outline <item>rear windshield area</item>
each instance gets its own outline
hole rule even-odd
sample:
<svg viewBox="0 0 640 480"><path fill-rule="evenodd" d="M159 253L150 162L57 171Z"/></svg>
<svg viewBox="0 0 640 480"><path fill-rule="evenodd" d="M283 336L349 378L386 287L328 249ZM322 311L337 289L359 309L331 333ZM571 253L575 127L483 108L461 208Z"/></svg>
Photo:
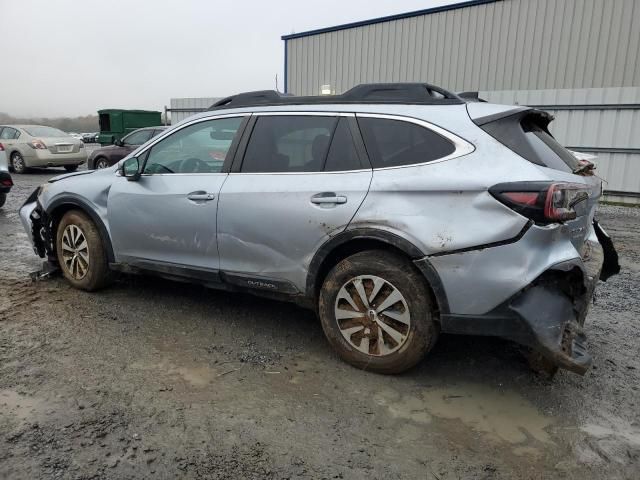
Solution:
<svg viewBox="0 0 640 480"><path fill-rule="evenodd" d="M542 112L528 110L518 112L512 115L504 117L485 123L480 118L475 122L486 132L516 153L532 163L566 172L574 172L579 166L578 159L555 139L548 130L548 124L553 120L551 116Z"/></svg>

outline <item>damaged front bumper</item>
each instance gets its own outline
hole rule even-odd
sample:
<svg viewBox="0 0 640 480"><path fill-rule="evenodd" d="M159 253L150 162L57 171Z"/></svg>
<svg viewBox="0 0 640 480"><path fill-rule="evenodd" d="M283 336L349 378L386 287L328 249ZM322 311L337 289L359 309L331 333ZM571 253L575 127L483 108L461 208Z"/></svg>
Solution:
<svg viewBox="0 0 640 480"><path fill-rule="evenodd" d="M51 236L51 227L50 222L44 210L38 202L38 196L41 188L37 188L27 199L19 211L19 216L22 224L29 237L29 240L35 253L42 258L47 258L54 261L53 242Z"/></svg>
<svg viewBox="0 0 640 480"><path fill-rule="evenodd" d="M618 256L610 239L595 220L593 226L598 241L592 240L585 242L581 259L565 261L552 266L529 285L489 312L480 316L472 315L442 314L442 332L461 334L496 336L511 340L530 348L556 366L584 375L593 361L585 348L584 322L594 295L596 283L619 272Z"/></svg>

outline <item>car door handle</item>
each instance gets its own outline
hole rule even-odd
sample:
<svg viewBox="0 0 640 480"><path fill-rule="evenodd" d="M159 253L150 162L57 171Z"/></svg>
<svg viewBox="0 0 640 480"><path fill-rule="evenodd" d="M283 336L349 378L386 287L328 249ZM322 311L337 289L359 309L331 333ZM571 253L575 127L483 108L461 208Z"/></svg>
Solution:
<svg viewBox="0 0 640 480"><path fill-rule="evenodd" d="M332 192L328 193L323 193L317 194L311 197L311 202L315 204L343 204L347 202L347 197L345 196L337 195Z"/></svg>
<svg viewBox="0 0 640 480"><path fill-rule="evenodd" d="M215 195L210 193L199 191L197 192L193 192L187 195L187 199L194 201L210 201L214 199Z"/></svg>

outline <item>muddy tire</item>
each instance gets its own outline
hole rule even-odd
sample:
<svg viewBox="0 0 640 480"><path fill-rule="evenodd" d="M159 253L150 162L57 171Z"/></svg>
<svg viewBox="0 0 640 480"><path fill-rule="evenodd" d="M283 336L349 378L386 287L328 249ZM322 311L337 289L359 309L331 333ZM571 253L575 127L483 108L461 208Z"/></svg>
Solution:
<svg viewBox="0 0 640 480"><path fill-rule="evenodd" d="M328 274L321 289L319 299L319 315L326 337L342 359L354 366L379 373L392 374L403 372L418 363L435 343L439 330L434 315L434 308L426 281L409 260L399 255L381 250L371 250L355 254L339 262Z"/></svg>
<svg viewBox="0 0 640 480"><path fill-rule="evenodd" d="M58 225L56 236L56 251L59 264L64 275L71 285L76 288L88 291L93 291L108 285L112 279L112 274L108 267L108 261L105 249L97 227L85 213L79 210L72 210L64 214Z"/></svg>
<svg viewBox="0 0 640 480"><path fill-rule="evenodd" d="M67 172L74 172L78 169L78 165L65 165L64 168Z"/></svg>

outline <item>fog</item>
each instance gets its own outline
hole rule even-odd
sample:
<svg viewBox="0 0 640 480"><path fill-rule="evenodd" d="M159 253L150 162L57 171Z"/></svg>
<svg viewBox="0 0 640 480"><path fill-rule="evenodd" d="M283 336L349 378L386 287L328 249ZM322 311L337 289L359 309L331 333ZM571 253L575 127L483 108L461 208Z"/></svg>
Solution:
<svg viewBox="0 0 640 480"><path fill-rule="evenodd" d="M5 52L0 67L0 111L19 116L69 116L93 114L100 108L137 108L161 110L172 97L205 97L224 96L247 90L275 88L277 75L280 89L283 85L284 44L280 37L286 34L436 6L454 2L443 0L324 0L315 2L286 0L261 1L239 0L222 2L201 0L143 1L0 0L0 44Z"/></svg>

